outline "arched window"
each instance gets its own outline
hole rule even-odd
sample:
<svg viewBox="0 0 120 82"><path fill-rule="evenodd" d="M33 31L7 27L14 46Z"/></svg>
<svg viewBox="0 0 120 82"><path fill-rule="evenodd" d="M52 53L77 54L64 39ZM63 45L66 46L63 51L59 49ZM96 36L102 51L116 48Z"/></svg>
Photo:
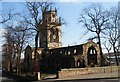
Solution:
<svg viewBox="0 0 120 82"><path fill-rule="evenodd" d="M90 54L93 54L92 48L90 51Z"/></svg>
<svg viewBox="0 0 120 82"><path fill-rule="evenodd" d="M67 55L66 52L65 50L65 55Z"/></svg>
<svg viewBox="0 0 120 82"><path fill-rule="evenodd" d="M87 56L88 60L88 65L90 65L91 67L92 64L97 65L97 52L94 46L92 46L88 48L88 58Z"/></svg>
<svg viewBox="0 0 120 82"><path fill-rule="evenodd" d="M89 51L89 54L96 54L96 50L91 48Z"/></svg>
<svg viewBox="0 0 120 82"><path fill-rule="evenodd" d="M70 51L68 51L68 55L70 55Z"/></svg>
<svg viewBox="0 0 120 82"><path fill-rule="evenodd" d="M77 61L77 67L80 67L80 63L81 63L79 59Z"/></svg>
<svg viewBox="0 0 120 82"><path fill-rule="evenodd" d="M62 51L60 51L60 54L62 54Z"/></svg>
<svg viewBox="0 0 120 82"><path fill-rule="evenodd" d="M94 48L93 53L94 54L96 54L96 50Z"/></svg>
<svg viewBox="0 0 120 82"><path fill-rule="evenodd" d="M76 49L74 49L74 54L76 54Z"/></svg>

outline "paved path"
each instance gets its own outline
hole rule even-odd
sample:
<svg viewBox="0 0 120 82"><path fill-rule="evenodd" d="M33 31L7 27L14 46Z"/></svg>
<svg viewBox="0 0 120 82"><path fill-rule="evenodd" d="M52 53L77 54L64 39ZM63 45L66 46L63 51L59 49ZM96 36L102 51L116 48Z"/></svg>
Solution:
<svg viewBox="0 0 120 82"><path fill-rule="evenodd" d="M9 75L9 77L4 75L2 75L2 70L0 70L0 82L16 82L12 77L11 79Z"/></svg>
<svg viewBox="0 0 120 82"><path fill-rule="evenodd" d="M88 74L84 75L86 74L82 75L78 75L69 77L67 77L56 79L52 79L56 76L54 75L50 76L49 79L37 81L29 81L32 82L54 82L58 81L61 82L65 81L69 82L70 80L70 82L77 81L79 82L80 79L80 81L83 80L91 80L104 79L110 79L115 78L113 79L118 79L118 76L120 80L120 74L117 72L113 72L111 73L106 73L92 74ZM1 79L5 80L2 82L14 82L16 81L10 78L5 77ZM105 81L100 81L103 82L107 82ZM18 82L18 81L17 80L17 82ZM20 82L21 82L21 81L20 80ZM114 81L113 80L113 82L114 82Z"/></svg>
<svg viewBox="0 0 120 82"><path fill-rule="evenodd" d="M113 72L111 73L105 73L93 74L89 74L79 75L67 77L55 79L51 78L45 80L48 81L63 81L67 80L65 81L78 80L88 80L91 79L89 80L94 79L103 79L108 78L108 79L112 78L116 79L115 78L119 79L118 78L120 79L120 74L117 72ZM53 77L55 77L54 75Z"/></svg>

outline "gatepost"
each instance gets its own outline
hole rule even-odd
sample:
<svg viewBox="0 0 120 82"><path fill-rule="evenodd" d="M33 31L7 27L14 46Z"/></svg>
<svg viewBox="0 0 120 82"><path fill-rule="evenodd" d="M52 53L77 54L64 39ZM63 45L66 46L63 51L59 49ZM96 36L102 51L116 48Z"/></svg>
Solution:
<svg viewBox="0 0 120 82"><path fill-rule="evenodd" d="M35 64L34 69L35 73L37 73L37 79L40 80L41 80L41 77L40 68L39 64Z"/></svg>

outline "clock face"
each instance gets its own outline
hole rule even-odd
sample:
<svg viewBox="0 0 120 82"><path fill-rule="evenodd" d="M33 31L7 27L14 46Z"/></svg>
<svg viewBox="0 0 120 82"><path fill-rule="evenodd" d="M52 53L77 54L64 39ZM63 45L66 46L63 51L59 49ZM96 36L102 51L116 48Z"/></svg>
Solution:
<svg viewBox="0 0 120 82"><path fill-rule="evenodd" d="M56 39L56 35L54 33L53 38L54 39Z"/></svg>
<svg viewBox="0 0 120 82"><path fill-rule="evenodd" d="M53 27L51 27L50 32L50 42L57 42L58 31L57 28Z"/></svg>

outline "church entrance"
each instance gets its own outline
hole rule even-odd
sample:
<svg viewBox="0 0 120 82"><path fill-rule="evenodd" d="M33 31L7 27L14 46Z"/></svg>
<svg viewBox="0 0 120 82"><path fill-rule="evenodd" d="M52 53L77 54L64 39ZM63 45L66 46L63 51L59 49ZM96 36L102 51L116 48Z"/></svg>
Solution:
<svg viewBox="0 0 120 82"><path fill-rule="evenodd" d="M95 67L93 66L97 65L97 53L96 49L92 46L88 49L88 65L92 67Z"/></svg>

